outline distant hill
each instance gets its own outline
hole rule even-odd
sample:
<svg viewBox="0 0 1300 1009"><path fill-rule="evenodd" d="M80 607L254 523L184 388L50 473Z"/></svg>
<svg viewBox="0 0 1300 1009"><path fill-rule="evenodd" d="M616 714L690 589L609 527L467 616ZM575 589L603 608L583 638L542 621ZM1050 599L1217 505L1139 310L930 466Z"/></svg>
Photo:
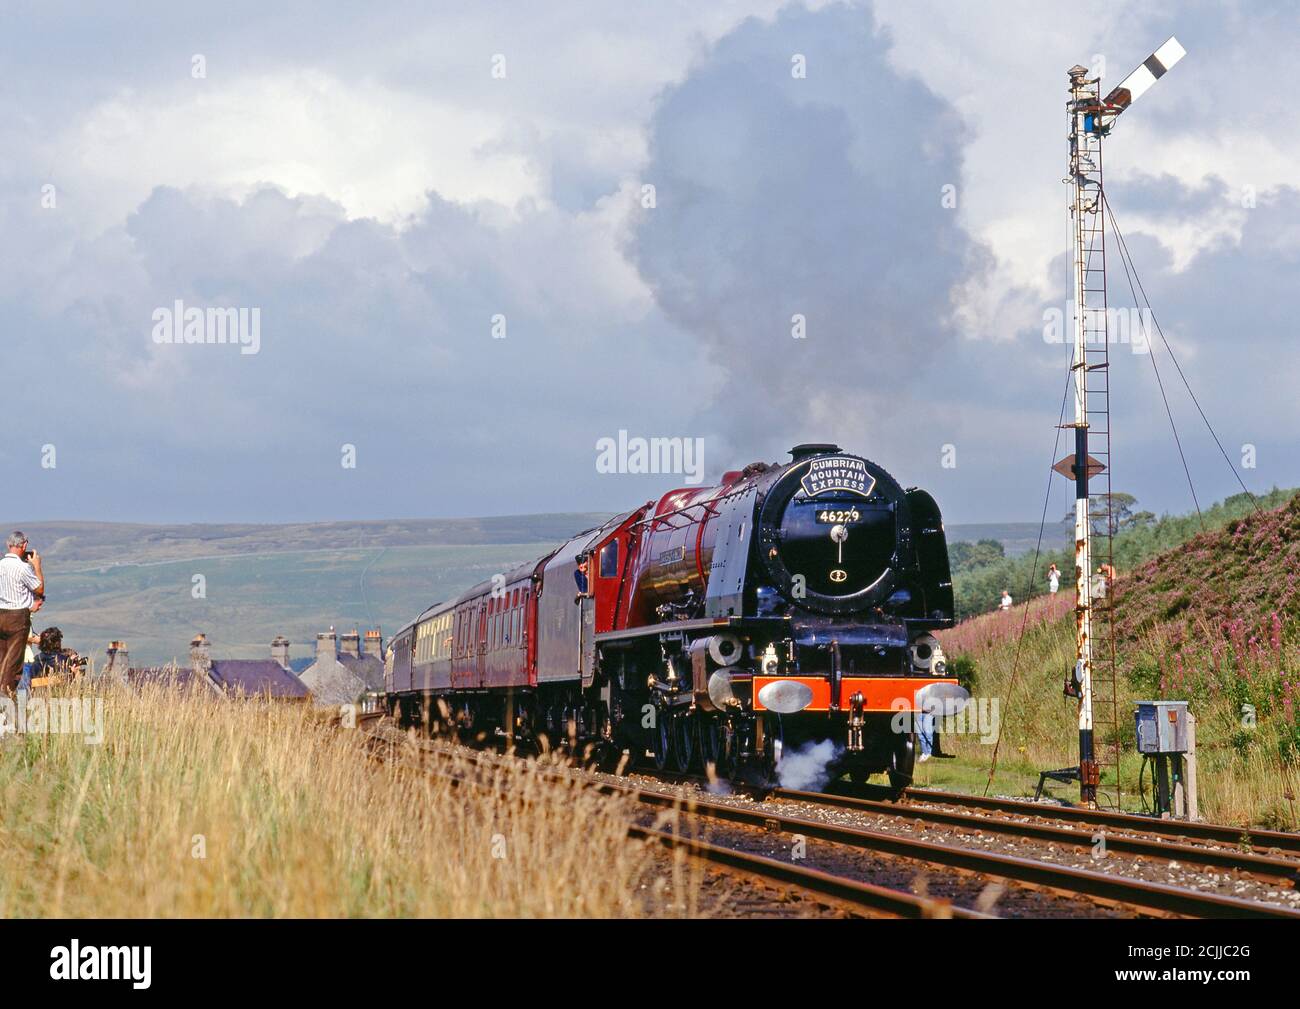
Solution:
<svg viewBox="0 0 1300 1009"><path fill-rule="evenodd" d="M379 626L387 636L426 607L498 572L546 553L560 541L609 517L603 514L578 513L484 518L254 525L144 525L91 522L5 522L3 528L22 528L45 559L51 586L46 607L35 618L36 627L60 625L68 645L101 661L108 640L125 639L135 665L186 658L189 640L200 630L210 636L214 658L265 657L275 634L289 636L295 661L313 653L315 634L334 624L339 630Z"/></svg>
<svg viewBox="0 0 1300 1009"><path fill-rule="evenodd" d="M945 532L949 544L962 542L973 543L982 540L995 540L1001 543L1006 557L1013 558L1032 552L1038 542L1039 522L1012 522L1011 523L945 524ZM1044 531L1044 548L1053 549L1069 545L1073 531L1060 524L1054 526L1049 524Z"/></svg>
<svg viewBox="0 0 1300 1009"><path fill-rule="evenodd" d="M65 570L117 564L148 564L199 557L251 555L268 553L447 545L523 543L562 539L575 531L595 525L610 517L603 513L566 513L478 518L424 519L279 524L211 524L155 525L97 522L5 522L0 528L21 528L45 558Z"/></svg>
<svg viewBox="0 0 1300 1009"><path fill-rule="evenodd" d="M44 556L51 582L50 599L36 626L60 625L70 646L101 660L108 640L126 639L135 665L186 657L189 639L200 630L210 636L214 657L259 657L269 654L269 641L279 633L291 638L293 659L304 660L313 652L315 634L333 624L339 629L380 625L386 636L428 606L498 572L541 555L566 538L609 517L604 513L562 513L503 517L274 524L217 524L159 525L92 522L5 521L0 528L22 528ZM1011 558L1031 548L1039 530L1033 522L947 526L951 543L997 538ZM202 576L205 595L195 599L195 576Z"/></svg>

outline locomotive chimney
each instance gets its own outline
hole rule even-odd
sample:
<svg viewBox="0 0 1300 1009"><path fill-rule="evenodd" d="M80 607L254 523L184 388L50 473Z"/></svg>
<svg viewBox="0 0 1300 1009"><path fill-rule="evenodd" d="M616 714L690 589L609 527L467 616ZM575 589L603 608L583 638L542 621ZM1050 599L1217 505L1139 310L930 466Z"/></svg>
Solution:
<svg viewBox="0 0 1300 1009"><path fill-rule="evenodd" d="M831 443L806 443L795 446L790 451L793 461L797 462L803 459L819 455L841 453L842 449L838 445Z"/></svg>

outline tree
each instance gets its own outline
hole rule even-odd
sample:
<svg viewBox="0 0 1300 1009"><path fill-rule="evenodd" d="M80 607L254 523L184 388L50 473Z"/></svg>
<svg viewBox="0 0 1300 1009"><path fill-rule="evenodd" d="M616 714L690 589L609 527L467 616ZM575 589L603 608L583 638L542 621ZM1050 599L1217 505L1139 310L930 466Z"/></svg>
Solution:
<svg viewBox="0 0 1300 1009"><path fill-rule="evenodd" d="M1005 559L1004 545L996 539L985 538L974 542L962 541L950 544L949 549L950 568L955 571L971 570Z"/></svg>
<svg viewBox="0 0 1300 1009"><path fill-rule="evenodd" d="M1113 492L1110 496L1110 508L1108 512L1106 495L1093 495L1089 501L1093 537L1105 537L1108 533L1108 514L1109 516L1109 536L1113 537L1126 528L1137 528L1152 524L1156 517L1150 512L1133 513L1138 500L1133 495L1121 492ZM1072 527L1075 519L1075 510L1071 509L1064 517L1063 522Z"/></svg>

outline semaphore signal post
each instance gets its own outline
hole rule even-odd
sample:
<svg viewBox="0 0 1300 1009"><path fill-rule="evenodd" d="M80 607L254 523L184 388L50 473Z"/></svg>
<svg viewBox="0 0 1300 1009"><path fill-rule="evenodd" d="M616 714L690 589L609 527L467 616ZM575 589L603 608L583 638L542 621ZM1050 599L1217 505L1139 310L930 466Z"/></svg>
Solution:
<svg viewBox="0 0 1300 1009"><path fill-rule="evenodd" d="M1078 778L1082 804L1096 807L1100 770L1094 734L1094 635L1093 544L1090 480L1103 477L1108 541L1111 534L1109 473L1110 447L1107 310L1101 141L1118 117L1186 54L1182 46L1172 36L1102 100L1099 78L1090 78L1088 69L1077 65L1069 70L1069 172L1066 181L1071 187L1071 214L1073 229L1074 349L1072 366L1074 395L1075 451L1055 468L1075 481L1076 666L1066 692L1078 698L1079 765L1075 768L1047 773L1055 778ZM1112 708L1115 702L1112 664L1110 688ZM1100 458L1090 455L1090 433L1096 440L1092 448Z"/></svg>

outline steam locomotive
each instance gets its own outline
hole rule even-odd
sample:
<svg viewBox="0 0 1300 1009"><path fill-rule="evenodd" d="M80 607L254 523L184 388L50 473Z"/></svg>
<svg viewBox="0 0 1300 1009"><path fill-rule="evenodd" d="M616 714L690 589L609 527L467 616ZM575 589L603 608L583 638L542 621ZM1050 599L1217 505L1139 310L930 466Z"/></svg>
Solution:
<svg viewBox="0 0 1300 1009"><path fill-rule="evenodd" d="M895 790L910 783L916 756L915 714L932 709L934 697L960 694L933 632L952 625L954 608L945 535L938 505L923 489L905 489L882 467L831 444L803 444L786 464L755 463L724 475L717 487L677 489L568 540L546 556L499 575L428 609L394 635L384 660L388 709L402 721L479 738L506 738L517 745L570 746L683 771L706 766L720 775L776 776L784 753L811 740L835 743L834 777L848 772L856 781L884 771Z"/></svg>

